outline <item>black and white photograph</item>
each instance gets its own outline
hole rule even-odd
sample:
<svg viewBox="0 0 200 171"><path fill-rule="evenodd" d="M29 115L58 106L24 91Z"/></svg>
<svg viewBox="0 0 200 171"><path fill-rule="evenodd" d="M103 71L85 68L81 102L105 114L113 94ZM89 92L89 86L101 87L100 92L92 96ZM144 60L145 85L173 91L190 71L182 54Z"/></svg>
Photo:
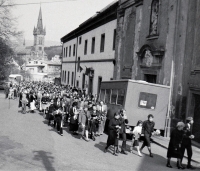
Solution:
<svg viewBox="0 0 200 171"><path fill-rule="evenodd" d="M155 171L200 170L200 0L0 0L0 171Z"/></svg>

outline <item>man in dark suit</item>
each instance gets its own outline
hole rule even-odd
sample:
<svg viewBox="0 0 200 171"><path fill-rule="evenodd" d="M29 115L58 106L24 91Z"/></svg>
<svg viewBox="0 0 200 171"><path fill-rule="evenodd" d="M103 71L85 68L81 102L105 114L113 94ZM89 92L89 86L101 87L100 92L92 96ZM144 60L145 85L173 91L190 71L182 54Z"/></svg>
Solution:
<svg viewBox="0 0 200 171"><path fill-rule="evenodd" d="M191 140L194 139L194 135L192 135L191 128L191 127L194 122L192 117L188 117L186 120L186 124L184 130L184 135L181 147L181 149L182 157L181 162L184 156L185 149L187 150L188 160L187 168L190 169L196 169L191 165L192 153L192 145Z"/></svg>
<svg viewBox="0 0 200 171"><path fill-rule="evenodd" d="M120 113L120 117L119 120L121 124L120 127L121 125L120 133L122 137L123 142L122 143L121 153L127 155L127 152L125 151L126 149L126 139L127 141L126 136L126 124L128 124L128 118L127 120L126 110L122 109L121 111L120 109L119 115Z"/></svg>

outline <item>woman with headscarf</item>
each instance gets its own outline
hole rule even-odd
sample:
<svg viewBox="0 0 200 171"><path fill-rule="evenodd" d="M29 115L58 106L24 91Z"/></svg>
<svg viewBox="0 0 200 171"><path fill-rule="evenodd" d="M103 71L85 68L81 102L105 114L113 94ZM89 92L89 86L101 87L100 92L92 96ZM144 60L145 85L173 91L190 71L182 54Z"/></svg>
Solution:
<svg viewBox="0 0 200 171"><path fill-rule="evenodd" d="M110 120L108 128L109 128L109 130L107 142L107 146L105 148L104 152L108 152L107 151L110 145L114 145L114 148L113 155L117 156L117 152L119 137L119 132L121 128L121 123L119 119L120 117L119 113L115 113L114 116L114 118Z"/></svg>
<svg viewBox="0 0 200 171"><path fill-rule="evenodd" d="M170 168L172 168L171 164L170 163L171 158L177 158L177 165L178 169L184 169L184 168L181 164L181 155L182 157L181 150L181 146L184 134L183 127L184 129L185 125L183 122L178 122L176 127L177 128L173 130L171 134L170 140L167 153L167 164L166 166Z"/></svg>

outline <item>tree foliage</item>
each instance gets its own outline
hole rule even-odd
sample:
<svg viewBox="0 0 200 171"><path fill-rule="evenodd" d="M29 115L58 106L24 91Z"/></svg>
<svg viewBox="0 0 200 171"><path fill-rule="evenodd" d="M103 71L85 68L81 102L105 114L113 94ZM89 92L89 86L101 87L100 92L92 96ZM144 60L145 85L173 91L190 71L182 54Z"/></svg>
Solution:
<svg viewBox="0 0 200 171"><path fill-rule="evenodd" d="M11 11L13 7L12 2L12 0L0 0L0 79L5 79L9 76L8 75L12 73L12 69L13 70L17 68L12 64L12 61L14 53L13 48L15 43L12 42L14 42L22 36L22 32L17 31L16 27L16 19L12 17Z"/></svg>

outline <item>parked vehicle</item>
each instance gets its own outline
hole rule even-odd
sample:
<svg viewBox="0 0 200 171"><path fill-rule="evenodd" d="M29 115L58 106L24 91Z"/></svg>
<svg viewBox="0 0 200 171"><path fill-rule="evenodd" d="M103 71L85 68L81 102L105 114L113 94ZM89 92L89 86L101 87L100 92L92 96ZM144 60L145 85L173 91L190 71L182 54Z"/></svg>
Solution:
<svg viewBox="0 0 200 171"><path fill-rule="evenodd" d="M150 114L154 114L155 128L161 131L161 135L164 135L165 125L168 107L170 88L169 86L148 83L144 81L128 80L114 80L112 81L106 81L101 83L99 99L103 101L107 104L108 108L107 117L107 125L110 119L113 118L115 112L117 112L121 109L125 109L128 117L129 122L130 123L126 126L132 129L136 125L138 120L143 120L141 121L147 120L147 116ZM108 128L106 126L105 130Z"/></svg>

